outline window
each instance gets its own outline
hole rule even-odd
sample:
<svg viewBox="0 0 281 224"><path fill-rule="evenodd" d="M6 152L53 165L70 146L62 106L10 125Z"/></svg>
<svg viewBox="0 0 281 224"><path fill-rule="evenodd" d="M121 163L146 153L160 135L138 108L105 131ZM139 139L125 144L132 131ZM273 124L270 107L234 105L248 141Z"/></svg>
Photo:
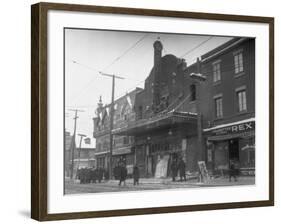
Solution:
<svg viewBox="0 0 281 224"><path fill-rule="evenodd" d="M216 98L215 99L215 108L216 118L220 118L223 117L223 108L222 101L222 97L218 97Z"/></svg>
<svg viewBox="0 0 281 224"><path fill-rule="evenodd" d="M240 90L242 91L237 91L238 107L238 111L241 112L246 111L247 109L247 105L246 94L246 90Z"/></svg>
<svg viewBox="0 0 281 224"><path fill-rule="evenodd" d="M244 71L243 64L243 53L241 52L237 53L234 55L235 74L237 74Z"/></svg>
<svg viewBox="0 0 281 224"><path fill-rule="evenodd" d="M213 64L213 82L217 82L221 80L221 73L220 62L217 62Z"/></svg>
<svg viewBox="0 0 281 224"><path fill-rule="evenodd" d="M195 101L196 99L196 86L197 85L194 84L190 85L190 95L191 101Z"/></svg>
<svg viewBox="0 0 281 224"><path fill-rule="evenodd" d="M128 136L124 136L123 139L123 144L129 144L129 140Z"/></svg>

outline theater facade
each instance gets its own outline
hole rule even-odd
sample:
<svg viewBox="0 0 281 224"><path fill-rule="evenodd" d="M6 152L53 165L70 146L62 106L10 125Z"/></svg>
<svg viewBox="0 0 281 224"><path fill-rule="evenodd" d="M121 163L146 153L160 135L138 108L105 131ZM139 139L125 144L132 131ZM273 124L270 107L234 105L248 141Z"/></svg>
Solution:
<svg viewBox="0 0 281 224"><path fill-rule="evenodd" d="M163 46L160 40L155 41L153 45L154 51L154 64L149 74L145 80L144 88L137 90L132 108L134 119L130 119L119 127L115 126L112 132L116 138L120 136L127 136L133 140L130 146L131 163L136 164L139 168L142 177L166 177L171 175L171 162L183 159L186 164L186 172L198 172L198 161L204 161L209 172L215 174L222 174L228 170L230 162L234 161L239 166L242 173L246 175L255 175L255 39L249 38L234 38L224 44L206 53L199 58L196 63L187 66L185 60L170 54L162 55ZM193 77L202 77L197 80Z"/></svg>

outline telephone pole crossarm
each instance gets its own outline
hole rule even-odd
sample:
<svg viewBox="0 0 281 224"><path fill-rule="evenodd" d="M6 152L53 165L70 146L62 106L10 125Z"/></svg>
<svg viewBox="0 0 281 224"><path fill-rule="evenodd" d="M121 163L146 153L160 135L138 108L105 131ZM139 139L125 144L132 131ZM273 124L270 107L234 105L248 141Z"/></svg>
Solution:
<svg viewBox="0 0 281 224"><path fill-rule="evenodd" d="M109 77L113 78L114 77L115 78L124 80L126 78L117 75L111 74L100 72L99 73L100 75Z"/></svg>

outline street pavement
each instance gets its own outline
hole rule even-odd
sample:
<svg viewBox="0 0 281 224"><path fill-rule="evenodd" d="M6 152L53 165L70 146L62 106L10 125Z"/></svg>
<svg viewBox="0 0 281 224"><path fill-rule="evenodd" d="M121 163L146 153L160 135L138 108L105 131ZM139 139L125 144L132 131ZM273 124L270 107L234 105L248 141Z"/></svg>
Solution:
<svg viewBox="0 0 281 224"><path fill-rule="evenodd" d="M66 179L65 182L65 194L89 193L110 192L130 191L151 190L171 189L180 188L187 188L208 187L231 186L247 185L251 185L255 184L255 177L239 177L237 181L233 181L233 179L230 183L228 178L219 178L211 179L204 183L200 183L195 179L190 180L186 181L182 181L182 182L178 180L174 182L169 178L160 179L156 178L141 178L139 185L133 185L133 179L126 179L126 185L118 186L119 181L117 180L102 181L101 183L96 183L80 184L78 180L72 181L74 180Z"/></svg>

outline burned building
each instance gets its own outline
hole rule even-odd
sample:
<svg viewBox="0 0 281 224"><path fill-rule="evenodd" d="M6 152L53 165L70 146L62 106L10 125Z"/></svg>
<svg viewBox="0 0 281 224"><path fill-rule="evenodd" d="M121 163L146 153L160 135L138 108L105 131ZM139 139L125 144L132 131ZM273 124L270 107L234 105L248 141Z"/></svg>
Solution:
<svg viewBox="0 0 281 224"><path fill-rule="evenodd" d="M255 79L255 40L250 38L234 38L224 44L202 55L199 61L187 67L184 60L170 54L162 56L162 43L158 40L154 42L154 65L149 75L146 79L144 89L136 93L134 109L136 116L135 122L128 123L123 127L112 131L116 135L125 135L134 137L135 160L140 169L142 176L167 177L170 173L170 165L173 160L178 161L181 157L186 163L186 168L188 172L198 171L198 161L205 161L208 169L212 172L227 170L231 161L237 161L243 172L254 173L255 161Z"/></svg>
<svg viewBox="0 0 281 224"><path fill-rule="evenodd" d="M136 121L127 125L128 126L114 132L115 135L126 135L135 137L135 152L136 162L143 176L166 177L170 171L169 167L172 160L177 160L182 158L186 161L188 169L192 171L196 169L196 165L197 151L197 114L195 85L193 80L186 75L186 65L184 60L170 54L162 56L163 45L158 39L154 44L154 65L149 75L146 79L144 89L136 94L135 107Z"/></svg>

